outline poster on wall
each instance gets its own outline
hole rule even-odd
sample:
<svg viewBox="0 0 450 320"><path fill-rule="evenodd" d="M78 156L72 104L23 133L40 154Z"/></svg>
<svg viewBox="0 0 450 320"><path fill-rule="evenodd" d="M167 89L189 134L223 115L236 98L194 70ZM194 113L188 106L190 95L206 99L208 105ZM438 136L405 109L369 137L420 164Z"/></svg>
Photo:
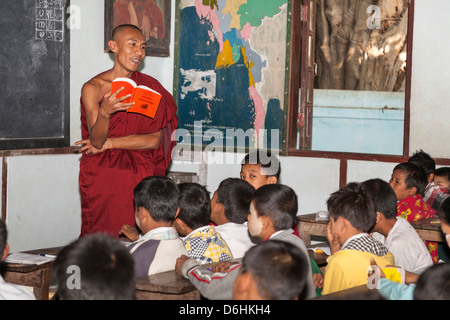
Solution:
<svg viewBox="0 0 450 320"><path fill-rule="evenodd" d="M135 25L141 29L147 42L146 55L149 56L169 57L170 33L170 28L171 0L105 0L105 26L104 47L105 52L109 52L108 43L111 37L112 32L117 25L127 24L131 24Z"/></svg>
<svg viewBox="0 0 450 320"><path fill-rule="evenodd" d="M209 1L195 0L177 0L175 55L174 96L178 106L179 125L177 132L177 142L190 145L213 146L217 149L223 147L226 151L246 148L282 149L285 110L287 106L287 88L286 81L288 72L287 61L289 29L288 13L290 9L290 1L286 0L261 1L257 0L236 1L226 0Z"/></svg>

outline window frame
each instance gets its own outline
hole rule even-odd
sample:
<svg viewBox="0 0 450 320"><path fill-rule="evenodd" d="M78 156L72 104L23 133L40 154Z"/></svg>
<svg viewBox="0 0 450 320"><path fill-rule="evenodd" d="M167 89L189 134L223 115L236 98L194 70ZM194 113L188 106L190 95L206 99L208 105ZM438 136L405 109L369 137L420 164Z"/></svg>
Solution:
<svg viewBox="0 0 450 320"><path fill-rule="evenodd" d="M404 129L403 144L403 151L402 155L393 155L324 151L307 150L301 149L301 145L305 146L305 142L300 141L300 148L297 148L298 133L299 125L305 122L305 112L309 106L305 103L301 104L299 100L300 95L300 91L307 92L308 88L302 87L307 81L306 77L309 73L302 67L306 65L307 60L301 52L306 52L308 41L303 41L308 31L304 28L308 26L309 20L309 4L311 0L292 0L291 41L290 57L289 86L288 119L286 129L286 156L310 157L331 158L345 160L365 160L395 162L401 162L407 160L409 156L410 118L411 83L413 36L414 16L415 0L408 0L408 22L406 74L405 97ZM312 111L306 116L312 118ZM303 99L307 98L302 93ZM313 104L313 95L311 101Z"/></svg>

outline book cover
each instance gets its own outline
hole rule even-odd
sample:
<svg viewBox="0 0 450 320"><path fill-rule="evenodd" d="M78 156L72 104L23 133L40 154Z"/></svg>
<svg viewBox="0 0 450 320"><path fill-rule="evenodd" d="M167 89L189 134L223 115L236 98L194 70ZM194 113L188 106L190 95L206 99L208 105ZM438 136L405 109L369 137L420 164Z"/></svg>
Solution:
<svg viewBox="0 0 450 320"><path fill-rule="evenodd" d="M112 82L111 89L111 95L120 88L123 87L125 88L118 94L116 98L122 97L128 94L132 94L130 98L123 101L124 103L133 102L136 103L128 109L127 112L131 112L141 114L149 117L153 119L159 106L160 101L162 97L160 93L146 86L140 85L139 86L132 80L128 78L117 78Z"/></svg>

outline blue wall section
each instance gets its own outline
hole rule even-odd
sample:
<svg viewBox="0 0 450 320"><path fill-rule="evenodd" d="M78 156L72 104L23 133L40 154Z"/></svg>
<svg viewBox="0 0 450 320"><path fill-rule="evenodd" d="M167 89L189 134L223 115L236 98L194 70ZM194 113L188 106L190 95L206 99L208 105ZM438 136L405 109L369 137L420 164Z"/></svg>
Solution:
<svg viewBox="0 0 450 320"><path fill-rule="evenodd" d="M404 119L404 93L339 90L327 90L315 89L314 94L313 125L312 142L312 150L323 151L350 152L375 154L402 155L403 151Z"/></svg>

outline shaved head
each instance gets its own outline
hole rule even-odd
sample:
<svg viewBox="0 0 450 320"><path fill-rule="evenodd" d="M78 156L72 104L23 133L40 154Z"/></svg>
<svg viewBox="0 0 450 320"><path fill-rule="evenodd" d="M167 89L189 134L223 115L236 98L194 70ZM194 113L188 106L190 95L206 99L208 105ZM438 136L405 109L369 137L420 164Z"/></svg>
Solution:
<svg viewBox="0 0 450 320"><path fill-rule="evenodd" d="M117 41L118 36L124 31L128 29L133 29L140 32L142 35L142 33L141 29L136 26L132 24L122 24L124 25L120 25L114 28L111 39L114 41Z"/></svg>

